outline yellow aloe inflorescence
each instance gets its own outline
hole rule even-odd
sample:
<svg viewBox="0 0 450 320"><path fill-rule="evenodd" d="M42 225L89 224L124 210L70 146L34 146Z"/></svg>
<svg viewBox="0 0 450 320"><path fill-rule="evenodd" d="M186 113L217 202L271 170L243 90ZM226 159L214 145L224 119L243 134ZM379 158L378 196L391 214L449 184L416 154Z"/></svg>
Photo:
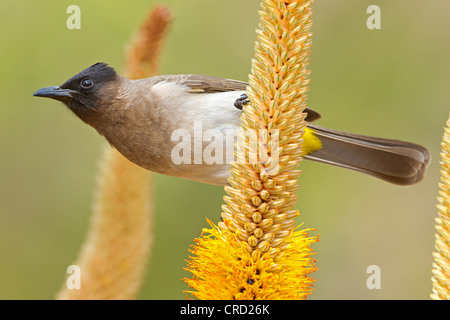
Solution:
<svg viewBox="0 0 450 320"><path fill-rule="evenodd" d="M436 220L436 231L435 242L436 252L433 253L434 260L432 274L433 272L432 282L433 286L432 291L431 298L438 300L450 300L450 118L448 118L441 144L442 149L441 156L441 181L439 185L438 205L437 206L439 216Z"/></svg>
<svg viewBox="0 0 450 320"><path fill-rule="evenodd" d="M224 187L227 194L224 198L226 204L222 206L222 222L210 229L205 229L191 251L194 255L187 268L195 277L185 280L193 290L188 292L199 299L304 299L311 292L313 280L308 275L315 270L311 246L318 238L308 236L308 230L295 231L295 219L300 213L292 208L297 200L296 192L299 188L297 179L302 171L296 169L302 159L303 132L306 128L305 113L309 76L308 64L311 46L311 1L291 1L263 0L260 21L247 94L251 103L244 107L239 141L236 146L236 159L231 168L230 186ZM251 141L246 143L246 137Z"/></svg>

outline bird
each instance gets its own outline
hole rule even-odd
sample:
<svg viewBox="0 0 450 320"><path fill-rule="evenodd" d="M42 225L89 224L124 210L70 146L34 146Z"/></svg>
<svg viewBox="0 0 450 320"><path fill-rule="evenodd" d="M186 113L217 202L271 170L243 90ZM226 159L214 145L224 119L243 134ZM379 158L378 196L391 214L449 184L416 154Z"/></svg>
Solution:
<svg viewBox="0 0 450 320"><path fill-rule="evenodd" d="M59 86L44 87L35 92L34 96L54 99L63 103L81 120L91 126L125 157L132 162L150 171L213 185L227 185L230 174L230 161L218 161L220 153L217 149L211 153L216 161L201 158L202 154L210 145L205 137L199 143L188 141L198 133L205 134L210 130L209 141L219 142L216 146L229 145L229 141L219 141L226 138L228 132L236 132L240 127L242 110L250 102L246 92L249 83L241 81L203 75L190 74L160 75L144 79L131 80L118 74L114 68L100 61L78 73ZM305 109L307 126L304 132L304 145L303 158L348 169L363 173L397 185L412 185L421 181L431 160L429 151L418 144L396 140L372 137L330 129L312 123L322 116L310 108ZM234 135L231 144L236 140Z"/></svg>

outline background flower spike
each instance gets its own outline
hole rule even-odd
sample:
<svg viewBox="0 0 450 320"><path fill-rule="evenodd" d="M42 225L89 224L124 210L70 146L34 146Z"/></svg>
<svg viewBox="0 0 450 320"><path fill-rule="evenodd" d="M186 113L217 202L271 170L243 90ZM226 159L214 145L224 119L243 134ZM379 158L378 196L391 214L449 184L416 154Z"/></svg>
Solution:
<svg viewBox="0 0 450 320"><path fill-rule="evenodd" d="M69 300L80 300L93 299L97 300L128 299L136 298L144 278L153 240L152 226L153 222L152 179L151 172L133 164L108 144L104 147L93 206L94 210L88 235L77 259L74 264L80 267L81 275L81 289L73 290L68 289L65 281L56 299ZM125 76L134 79L152 76L158 73L159 56L163 40L166 34L172 18L168 9L163 6L156 6L151 10L141 26L129 48L125 68Z"/></svg>

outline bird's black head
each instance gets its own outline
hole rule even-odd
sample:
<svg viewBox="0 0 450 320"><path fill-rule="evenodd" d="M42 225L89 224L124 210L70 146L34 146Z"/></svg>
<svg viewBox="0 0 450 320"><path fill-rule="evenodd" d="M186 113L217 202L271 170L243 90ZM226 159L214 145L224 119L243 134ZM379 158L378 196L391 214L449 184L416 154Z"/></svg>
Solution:
<svg viewBox="0 0 450 320"><path fill-rule="evenodd" d="M111 96L111 92L105 92L107 91L111 91L112 86L107 85L114 82L119 77L113 68L109 67L106 63L96 63L72 77L60 86L47 87L40 89L34 93L34 96L45 97L55 99L64 103L73 111L78 115L90 110L94 110L99 104L102 99L108 95Z"/></svg>

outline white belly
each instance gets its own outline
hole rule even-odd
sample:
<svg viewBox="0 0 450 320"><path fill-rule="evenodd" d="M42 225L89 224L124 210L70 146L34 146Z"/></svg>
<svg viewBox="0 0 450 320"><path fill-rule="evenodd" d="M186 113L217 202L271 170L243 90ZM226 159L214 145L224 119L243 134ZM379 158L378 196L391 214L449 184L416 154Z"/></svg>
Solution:
<svg viewBox="0 0 450 320"><path fill-rule="evenodd" d="M230 163L234 158L234 148L235 138L240 125L240 117L241 111L234 106L234 103L245 91L235 91L215 93L191 93L184 87L170 83L164 82L153 86L152 91L160 97L162 103L158 109L166 120L160 124L168 123L163 133L171 136L167 152L171 152L170 163L160 172L170 175L210 184L223 185L228 184L227 179L229 175Z"/></svg>

